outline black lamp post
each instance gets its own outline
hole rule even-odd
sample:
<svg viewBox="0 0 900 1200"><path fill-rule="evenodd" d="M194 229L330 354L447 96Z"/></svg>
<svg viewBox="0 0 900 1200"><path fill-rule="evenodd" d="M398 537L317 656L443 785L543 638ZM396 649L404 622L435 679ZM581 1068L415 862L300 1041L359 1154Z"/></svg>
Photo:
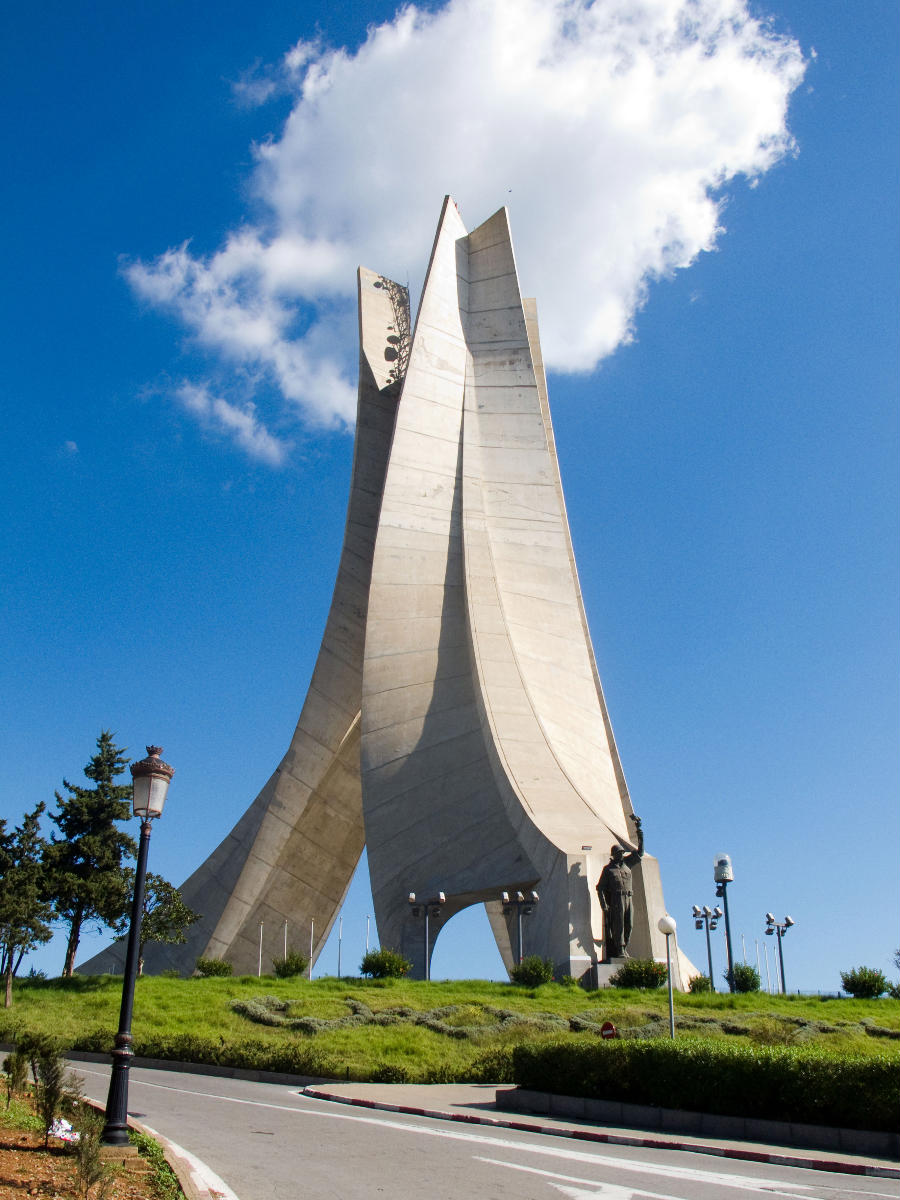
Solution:
<svg viewBox="0 0 900 1200"><path fill-rule="evenodd" d="M509 916L515 908L517 919L517 953L516 962L520 964L523 959L523 916L531 915L535 906L539 901L539 894L535 891L531 891L527 897L520 891L516 891L512 897L505 891L500 894L504 916Z"/></svg>
<svg viewBox="0 0 900 1200"><path fill-rule="evenodd" d="M783 922L779 923L775 919L774 914L767 912L766 917L767 926L765 931L767 935L776 934L777 940L782 994L786 994L785 976L782 944L785 933L795 923L790 916L786 916Z"/></svg>
<svg viewBox="0 0 900 1200"><path fill-rule="evenodd" d="M710 931L717 928L718 919L723 916L723 910L717 906L714 910L705 905L701 907L693 904L692 911L695 922L695 928L699 930L705 927L707 948L708 968L711 992L716 992L716 987L713 972Z"/></svg>
<svg viewBox="0 0 900 1200"><path fill-rule="evenodd" d="M131 1028L135 983L137 976L147 863L152 819L161 816L174 768L160 760L161 746L147 746L148 757L131 765L133 781L133 812L141 821L141 830L125 968L118 1030L112 1055L112 1069L106 1109L106 1121L101 1140L105 1146L120 1147L128 1145L127 1115L129 1070L133 1056Z"/></svg>
<svg viewBox="0 0 900 1200"><path fill-rule="evenodd" d="M726 854L720 854L715 857L714 864L714 878L717 885L716 896L722 899L724 911L729 991L735 993L734 967L727 892L727 886L734 878L730 856Z"/></svg>
<svg viewBox="0 0 900 1200"><path fill-rule="evenodd" d="M436 899L425 902L417 902L415 892L410 892L408 898L411 914L416 918L423 914L424 920L424 977L426 981L430 980L430 918L438 919L441 914L441 906L446 903L446 897L444 891L439 891Z"/></svg>

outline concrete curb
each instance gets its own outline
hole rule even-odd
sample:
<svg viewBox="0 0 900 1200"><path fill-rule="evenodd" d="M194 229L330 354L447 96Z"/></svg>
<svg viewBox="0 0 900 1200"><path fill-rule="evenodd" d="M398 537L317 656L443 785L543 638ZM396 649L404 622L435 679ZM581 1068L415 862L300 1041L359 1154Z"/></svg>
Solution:
<svg viewBox="0 0 900 1200"><path fill-rule="evenodd" d="M715 1146L710 1143L686 1142L641 1135L608 1133L568 1126L549 1126L530 1121L430 1109L335 1094L316 1085L303 1088L303 1094L312 1098L355 1106L470 1124L480 1124L532 1133L607 1144L693 1152L730 1159L881 1178L900 1179L900 1167L816 1158L808 1155L754 1150L748 1148Z"/></svg>
<svg viewBox="0 0 900 1200"><path fill-rule="evenodd" d="M128 1121L129 1127L152 1138L159 1143L163 1150L166 1160L174 1172L187 1200L240 1200L231 1188L210 1168L193 1154L167 1138L151 1127L129 1117Z"/></svg>
<svg viewBox="0 0 900 1200"><path fill-rule="evenodd" d="M129 1128L154 1140L160 1145L167 1163L175 1174L186 1200L240 1200L219 1176L201 1160L151 1127L128 1115L127 1122ZM101 1113L105 1112L104 1105L86 1098L86 1102L96 1111Z"/></svg>

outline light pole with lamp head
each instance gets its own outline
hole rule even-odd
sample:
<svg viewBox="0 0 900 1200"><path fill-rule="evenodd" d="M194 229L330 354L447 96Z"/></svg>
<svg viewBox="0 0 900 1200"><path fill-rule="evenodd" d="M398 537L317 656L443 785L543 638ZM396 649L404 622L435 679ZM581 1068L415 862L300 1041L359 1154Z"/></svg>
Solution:
<svg viewBox="0 0 900 1200"><path fill-rule="evenodd" d="M103 1145L118 1148L129 1146L127 1120L129 1070L133 1056L131 1029L135 985L137 974L148 854L152 820L161 816L174 768L161 760L162 747L147 746L148 757L132 764L130 768L133 779L133 812L141 821L140 840L135 875L134 891L125 963L119 1024L112 1053L112 1068L105 1117L105 1124L101 1139Z"/></svg>
<svg viewBox="0 0 900 1200"><path fill-rule="evenodd" d="M724 908L726 947L728 968L728 980L730 992L735 993L734 968L727 893L727 885L734 880L733 870L730 857L726 854L717 854L714 861L714 878L717 885L716 895L722 899Z"/></svg>
<svg viewBox="0 0 900 1200"><path fill-rule="evenodd" d="M692 905L692 914L695 920L695 928L699 930L705 927L706 937L710 989L713 993L717 990L715 985L712 960L710 931L716 929L718 920L723 914L722 909L717 906L714 910L705 905L701 908L697 905Z"/></svg>
<svg viewBox="0 0 900 1200"><path fill-rule="evenodd" d="M779 923L775 919L774 914L766 913L767 926L765 931L767 935L776 934L777 940L782 994L786 994L786 987L782 944L785 933L795 922L790 916L786 916L783 922Z"/></svg>
<svg viewBox="0 0 900 1200"><path fill-rule="evenodd" d="M676 922L669 914L665 914L658 920L658 929L664 934L666 939L667 973L670 1037L674 1039L675 1035L674 1004L673 993L672 960L670 946L670 940L676 931Z"/></svg>
<svg viewBox="0 0 900 1200"><path fill-rule="evenodd" d="M512 899L509 892L503 891L501 895L504 916L509 916L515 907L517 918L517 964L521 964L524 956L523 949L523 916L531 915L535 906L539 901L539 894L535 891L531 891L527 897L520 891L516 891Z"/></svg>
<svg viewBox="0 0 900 1200"><path fill-rule="evenodd" d="M421 903L417 902L415 892L410 892L408 896L412 916L417 918L420 914L424 916L424 981L430 981L430 944L429 921L430 917L440 918L441 906L446 903L446 897L444 891L439 891L436 899Z"/></svg>

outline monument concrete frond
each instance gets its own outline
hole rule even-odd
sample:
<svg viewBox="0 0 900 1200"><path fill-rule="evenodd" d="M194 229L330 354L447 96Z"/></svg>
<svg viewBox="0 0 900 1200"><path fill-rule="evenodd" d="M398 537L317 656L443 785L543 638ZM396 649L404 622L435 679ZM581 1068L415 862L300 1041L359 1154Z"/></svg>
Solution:
<svg viewBox="0 0 900 1200"><path fill-rule="evenodd" d="M359 268L359 387L355 450L343 550L322 644L293 739L280 765L234 829L181 888L188 905L204 914L182 947L147 947L146 970L176 966L189 973L198 956L228 958L238 973L256 969L262 920L265 957L281 954L283 925L313 931L313 960L324 944L366 844L379 938L414 962L413 974L426 977L435 938L450 916L471 904L483 902L507 968L523 953L523 916L527 917L527 951L552 959L557 973L597 979L598 964L626 953L657 958L666 950L656 922L665 910L656 859L644 854L596 669L570 538L552 430L535 301L521 298L506 209L500 210L469 234L449 196L442 211L414 329L406 288L371 270ZM114 946L81 969L110 969L119 950ZM625 844L629 852L605 865L609 846Z"/></svg>

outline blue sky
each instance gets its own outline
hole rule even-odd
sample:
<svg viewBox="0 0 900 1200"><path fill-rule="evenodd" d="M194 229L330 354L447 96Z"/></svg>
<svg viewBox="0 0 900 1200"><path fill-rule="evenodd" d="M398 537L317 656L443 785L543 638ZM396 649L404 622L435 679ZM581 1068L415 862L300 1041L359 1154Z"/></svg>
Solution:
<svg viewBox="0 0 900 1200"><path fill-rule="evenodd" d="M688 37L655 60L647 78L611 68L607 46L631 63L645 51L614 22L638 6L614 0L612 33L597 29L573 3L565 30L545 0L459 0L410 26L388 4L162 3L136 8L99 1L84 11L62 3L22 6L4 17L2 86L9 122L2 193L5 230L4 500L0 814L12 820L80 772L104 726L137 758L156 739L177 769L166 814L154 832L151 867L179 883L227 832L282 757L299 713L326 616L341 542L352 446L345 405L357 352L350 296L357 261L417 286L444 192L454 193L471 228L507 202L524 290L538 297L564 488L595 649L626 773L685 951L702 963L705 945L690 923L690 904L713 902L712 857L723 849L733 856L732 927L753 961L768 909L797 921L785 944L789 987L835 990L839 970L862 963L887 969L898 943L898 157L898 10L894 3L781 0L752 9L771 24L747 27L755 72L742 79L726 37L693 70ZM474 911L455 918L437 943L434 977L502 974L485 920ZM343 963L356 968L371 904L363 870L345 905ZM479 59L468 31L483 21L496 55ZM64 952L58 941L31 960L56 974ZM333 938L317 969L333 974L338 960ZM555 59L535 39L556 32ZM703 0L710 13L742 5Z"/></svg>

